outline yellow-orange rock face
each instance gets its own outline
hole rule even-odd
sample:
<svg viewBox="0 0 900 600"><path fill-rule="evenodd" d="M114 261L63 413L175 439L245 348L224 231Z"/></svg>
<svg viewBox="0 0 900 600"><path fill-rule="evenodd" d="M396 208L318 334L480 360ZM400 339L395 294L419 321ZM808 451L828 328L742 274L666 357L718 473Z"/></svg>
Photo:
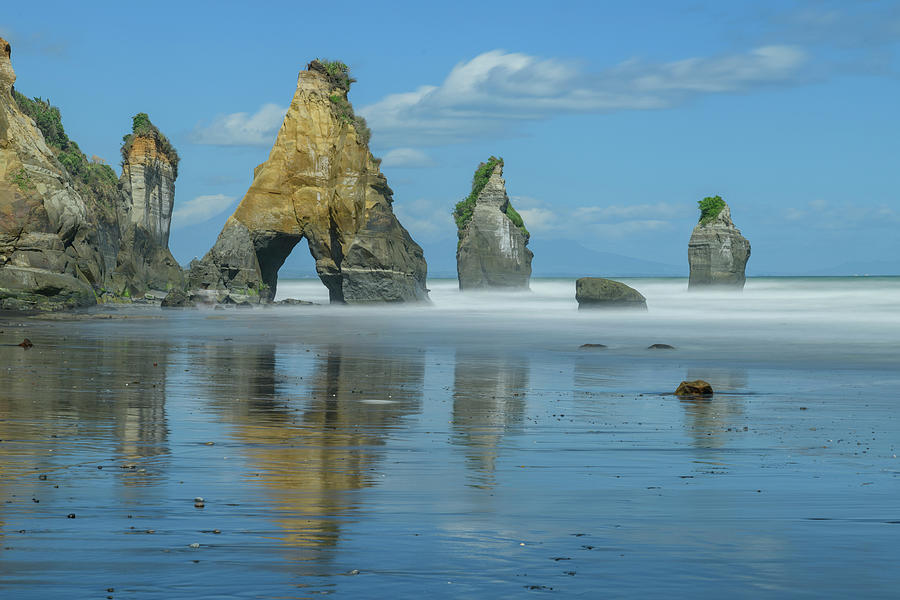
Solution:
<svg viewBox="0 0 900 600"><path fill-rule="evenodd" d="M193 262L189 281L192 288L241 293L258 293L262 299L274 297L278 270L297 242L306 237L320 277L329 289L332 301L353 303L364 302L416 301L428 299L425 287L426 265L420 248L391 212L392 192L351 115L345 91L332 86L325 74L310 69L299 74L297 90L267 161L255 169L253 182L234 214L228 219L213 249L200 261Z"/></svg>

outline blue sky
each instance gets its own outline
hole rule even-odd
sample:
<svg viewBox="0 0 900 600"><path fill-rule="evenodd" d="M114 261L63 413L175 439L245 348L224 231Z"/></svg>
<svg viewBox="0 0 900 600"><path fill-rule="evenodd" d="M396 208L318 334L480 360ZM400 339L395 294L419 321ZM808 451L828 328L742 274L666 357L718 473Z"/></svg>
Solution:
<svg viewBox="0 0 900 600"><path fill-rule="evenodd" d="M48 98L62 109L66 131L87 152L117 163L119 143L135 112L147 112L182 154L170 247L182 263L205 253L249 185L252 168L265 160L295 87L297 73L313 57L339 58L351 65L356 80L350 98L373 128L372 146L395 193L395 210L437 272L453 268L456 231L448 211L467 193L474 168L491 154L504 156L508 191L531 231L535 250L567 239L594 250L686 267L686 244L697 217L696 200L718 193L729 202L736 223L753 244L749 273L811 273L847 262L862 270L900 262L900 2L570 2L558 7L546 2L354 3L327 4L295 2L218 2L90 3L86 6L52 2L4 7L0 34L11 42L19 92ZM312 263L298 245L289 268L312 271ZM554 269L537 254L534 262L545 272Z"/></svg>

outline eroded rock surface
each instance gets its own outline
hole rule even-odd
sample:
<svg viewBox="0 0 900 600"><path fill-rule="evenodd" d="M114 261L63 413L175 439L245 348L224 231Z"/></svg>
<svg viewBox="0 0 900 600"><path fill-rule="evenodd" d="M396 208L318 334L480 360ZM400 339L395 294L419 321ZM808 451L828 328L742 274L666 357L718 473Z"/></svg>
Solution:
<svg viewBox="0 0 900 600"><path fill-rule="evenodd" d="M623 283L603 278L591 277L586 277L576 280L576 299L580 309L593 308L620 308L647 310L645 297L636 290Z"/></svg>
<svg viewBox="0 0 900 600"><path fill-rule="evenodd" d="M745 268L750 256L750 243L735 226L731 218L730 209L726 203L719 213L707 223L700 222L693 230L688 247L688 257L690 269L689 288L699 288L707 286L718 286L742 289L745 283Z"/></svg>
<svg viewBox="0 0 900 600"><path fill-rule="evenodd" d="M508 214L510 206L503 177L503 161L498 161L487 182L477 197L471 216L460 233L460 240L457 251L457 267L460 290L499 288L529 288L533 253L527 247L528 235L523 226L517 226Z"/></svg>
<svg viewBox="0 0 900 600"><path fill-rule="evenodd" d="M242 300L271 301L275 296L278 270L297 243L306 238L321 281L328 287L331 301L352 303L416 301L427 300L426 265L422 252L392 212L392 191L368 148L368 132L363 122L354 116L346 95L350 85L340 86L316 60L299 74L297 89L267 161L255 169L253 182L233 215L227 221L212 249L200 260L192 261L188 285L193 292L221 301L225 297Z"/></svg>
<svg viewBox="0 0 900 600"><path fill-rule="evenodd" d="M10 61L11 47L5 40L0 39L0 310L56 310L96 304L98 298L123 292L126 297L141 294L152 286L161 289L180 283L181 270L166 248L119 218L119 206L126 201L112 169L104 164L87 159L75 143L66 137L56 111L53 138L47 139L19 102L49 113L55 110L47 103L36 102L14 93L15 74Z"/></svg>

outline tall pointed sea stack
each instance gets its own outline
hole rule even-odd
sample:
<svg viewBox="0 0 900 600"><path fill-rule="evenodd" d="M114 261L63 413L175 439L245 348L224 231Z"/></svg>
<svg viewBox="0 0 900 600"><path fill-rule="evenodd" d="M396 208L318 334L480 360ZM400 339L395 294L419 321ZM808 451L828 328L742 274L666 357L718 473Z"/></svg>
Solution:
<svg viewBox="0 0 900 600"><path fill-rule="evenodd" d="M11 46L0 38L0 310L55 310L89 305L117 293L134 298L153 286L162 289L180 284L181 270L164 246L151 239L138 243L125 241L119 219L119 204L125 201L114 170L97 157L88 159L76 143L66 135L58 108L39 98L29 98L13 89L16 77L11 64ZM162 263L163 277L151 276L147 264L153 272Z"/></svg>
<svg viewBox="0 0 900 600"><path fill-rule="evenodd" d="M457 267L460 290L496 288L521 288L528 289L531 272L532 252L526 247L530 236L520 216L513 208L506 193L502 158L491 157L486 163L481 163L475 173L470 195L456 206L453 214L458 227Z"/></svg>
<svg viewBox="0 0 900 600"><path fill-rule="evenodd" d="M233 215L228 220L213 247L202 260L192 262L188 283L191 289L221 301L224 297L270 300L275 296L278 271L296 244L306 237L320 279L328 287L331 301L353 303L427 300L426 265L421 248L414 242L392 212L392 191L368 148L369 131L363 119L355 116L347 97L352 80L344 63L316 60L299 74L297 89L267 161L255 169L253 182Z"/></svg>
<svg viewBox="0 0 900 600"><path fill-rule="evenodd" d="M688 245L688 256L690 269L689 288L697 288L707 286L718 286L742 289L745 282L745 267L750 255L750 244L732 222L730 209L720 196L706 197L698 202L701 212L699 223L694 229Z"/></svg>

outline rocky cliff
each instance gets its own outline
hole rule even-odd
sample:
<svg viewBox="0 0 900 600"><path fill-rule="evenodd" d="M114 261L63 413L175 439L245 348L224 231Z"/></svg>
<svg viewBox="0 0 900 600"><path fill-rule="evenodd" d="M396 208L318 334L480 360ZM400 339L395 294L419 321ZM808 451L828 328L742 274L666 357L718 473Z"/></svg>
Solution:
<svg viewBox="0 0 900 600"><path fill-rule="evenodd" d="M494 288L528 288L531 272L532 252L526 247L529 235L521 218L510 205L505 186L502 159L491 157L488 162L480 165L474 176L472 194L457 205L454 215L458 226L459 242L457 252L457 268L460 290Z"/></svg>
<svg viewBox="0 0 900 600"><path fill-rule="evenodd" d="M66 137L57 108L38 98L30 99L14 91L15 75L11 63L11 47L5 40L0 39L0 310L51 310L90 305L111 294L117 277L124 287L139 282L135 292L147 286L126 273L128 264L144 263L144 256L134 257L133 251L146 252L142 243L123 246L118 213L122 196L114 171L101 161L87 159L76 143ZM169 254L165 259L177 266Z"/></svg>
<svg viewBox="0 0 900 600"><path fill-rule="evenodd" d="M707 198L700 202L701 216L699 223L693 230L688 247L688 257L690 269L689 288L695 288L707 286L721 286L742 289L745 282L745 267L750 255L750 243L735 226L731 218L730 208L719 196Z"/></svg>
<svg viewBox="0 0 900 600"><path fill-rule="evenodd" d="M426 265L422 251L392 213L392 191L368 148L369 131L362 119L355 116L347 96L352 81L343 63L314 61L299 74L297 88L267 161L255 169L253 182L233 215L228 219L212 249L202 259L191 262L189 289L212 300L272 300L276 291L278 271L296 244L305 238L316 263L317 273L329 290L331 301L353 303L427 300Z"/></svg>

